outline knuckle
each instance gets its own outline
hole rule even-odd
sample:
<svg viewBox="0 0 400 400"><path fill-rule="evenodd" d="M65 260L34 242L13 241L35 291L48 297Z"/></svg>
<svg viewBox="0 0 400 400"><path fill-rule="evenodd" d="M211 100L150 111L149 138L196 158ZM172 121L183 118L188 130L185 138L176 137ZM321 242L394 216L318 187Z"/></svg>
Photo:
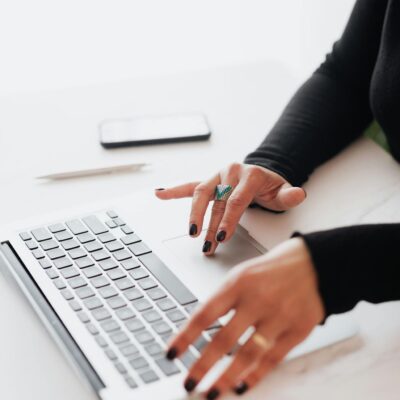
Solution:
<svg viewBox="0 0 400 400"><path fill-rule="evenodd" d="M224 213L225 209L225 202L221 201L215 201L212 208L212 213L215 215L221 215Z"/></svg>
<svg viewBox="0 0 400 400"><path fill-rule="evenodd" d="M245 199L242 197L233 195L228 199L227 204L228 202L229 207L234 208L243 208L245 205Z"/></svg>
<svg viewBox="0 0 400 400"><path fill-rule="evenodd" d="M243 165L237 162L231 162L233 163L229 164L228 168L227 168L229 173L235 174L239 172L242 166Z"/></svg>
<svg viewBox="0 0 400 400"><path fill-rule="evenodd" d="M195 187L194 191L194 195L199 196L204 195L209 193L209 189L205 183L201 183Z"/></svg>

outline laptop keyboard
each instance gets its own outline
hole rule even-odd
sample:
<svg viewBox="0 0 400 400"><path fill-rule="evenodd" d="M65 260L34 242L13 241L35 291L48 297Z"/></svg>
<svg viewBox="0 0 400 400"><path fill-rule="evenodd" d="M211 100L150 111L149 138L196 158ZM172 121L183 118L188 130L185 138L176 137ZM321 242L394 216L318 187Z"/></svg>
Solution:
<svg viewBox="0 0 400 400"><path fill-rule="evenodd" d="M100 216L92 215L86 217L35 229L30 232L24 232L19 235L58 290L114 366L123 377L127 385L133 389L179 373L189 368L198 357L201 351L220 327L219 323L215 324L197 340L178 361L170 361L165 358L166 343L188 318L198 305L198 300L190 291L125 222L112 210Z"/></svg>

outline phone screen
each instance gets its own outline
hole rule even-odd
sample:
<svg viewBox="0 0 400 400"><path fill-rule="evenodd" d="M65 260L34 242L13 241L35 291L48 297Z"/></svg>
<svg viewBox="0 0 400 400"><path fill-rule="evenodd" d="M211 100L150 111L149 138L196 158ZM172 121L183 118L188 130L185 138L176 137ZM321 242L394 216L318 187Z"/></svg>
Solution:
<svg viewBox="0 0 400 400"><path fill-rule="evenodd" d="M181 141L184 139L195 138L199 139L210 134L210 128L204 115L200 114L180 114L178 115L154 116L139 117L130 119L117 119L104 121L100 126L100 135L102 144L110 147L139 144L147 144L161 142Z"/></svg>

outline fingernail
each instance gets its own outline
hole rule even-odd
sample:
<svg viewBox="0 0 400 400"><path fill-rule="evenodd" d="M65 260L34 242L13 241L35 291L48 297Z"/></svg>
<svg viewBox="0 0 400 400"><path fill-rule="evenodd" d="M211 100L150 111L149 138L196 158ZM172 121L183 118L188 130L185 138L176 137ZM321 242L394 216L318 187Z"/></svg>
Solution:
<svg viewBox="0 0 400 400"><path fill-rule="evenodd" d="M211 390L207 393L206 398L208 400L215 400L220 394L219 390L216 388L215 388Z"/></svg>
<svg viewBox="0 0 400 400"><path fill-rule="evenodd" d="M184 386L185 390L188 392L192 392L197 385L197 381L194 379L190 377L185 381Z"/></svg>
<svg viewBox="0 0 400 400"><path fill-rule="evenodd" d="M212 243L209 241L205 241L202 249L202 252L205 253L209 252L211 248Z"/></svg>
<svg viewBox="0 0 400 400"><path fill-rule="evenodd" d="M154 190L158 191L162 191L166 189L164 188L157 188Z"/></svg>
<svg viewBox="0 0 400 400"><path fill-rule="evenodd" d="M225 239L226 235L226 231L223 230L219 232L218 233L216 237L216 238L218 242L221 242Z"/></svg>
<svg viewBox="0 0 400 400"><path fill-rule="evenodd" d="M170 348L166 354L166 358L169 360L172 360L176 358L177 354L177 349L173 347L171 349Z"/></svg>
<svg viewBox="0 0 400 400"><path fill-rule="evenodd" d="M189 234L192 236L197 234L197 225L193 223L193 225L192 223L189 230Z"/></svg>
<svg viewBox="0 0 400 400"><path fill-rule="evenodd" d="M235 393L239 395L243 394L244 393L248 390L248 386L247 383L243 382L240 382L234 389Z"/></svg>

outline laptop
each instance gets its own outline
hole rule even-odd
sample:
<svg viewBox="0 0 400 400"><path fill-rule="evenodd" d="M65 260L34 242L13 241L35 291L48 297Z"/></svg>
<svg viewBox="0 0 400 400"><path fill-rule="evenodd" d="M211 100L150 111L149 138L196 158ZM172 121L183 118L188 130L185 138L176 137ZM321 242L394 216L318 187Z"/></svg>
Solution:
<svg viewBox="0 0 400 400"><path fill-rule="evenodd" d="M163 202L154 197L153 190L134 193L127 197L57 212L18 222L0 232L0 265L9 270L37 313L80 376L91 387L98 397L105 400L146 399L160 398L170 400L187 397L182 384L187 371L224 322L223 318L203 333L181 358L172 362L165 359L166 343L190 317L191 313L222 284L230 268L238 263L267 251L262 234L249 233L249 226L240 226L230 242L219 247L217 254L207 258L201 252L202 238L194 239L188 236L187 229L190 199ZM300 356L353 336L358 331L355 324L338 319L316 328L307 340L288 355L288 359ZM268 212L249 210L253 216L251 232L260 232L269 217ZM214 375L229 360L228 356L213 371Z"/></svg>

